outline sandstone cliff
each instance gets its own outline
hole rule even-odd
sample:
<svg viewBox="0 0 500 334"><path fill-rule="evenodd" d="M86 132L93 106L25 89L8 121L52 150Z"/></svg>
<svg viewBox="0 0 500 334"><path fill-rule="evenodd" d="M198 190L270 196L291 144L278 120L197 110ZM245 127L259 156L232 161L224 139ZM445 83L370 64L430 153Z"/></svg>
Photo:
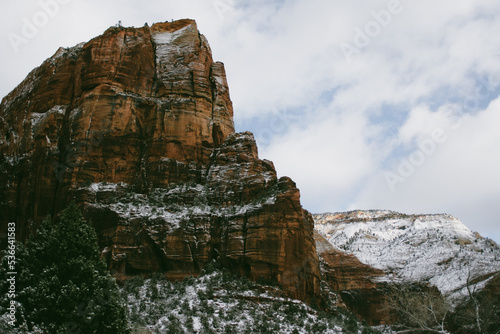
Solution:
<svg viewBox="0 0 500 334"><path fill-rule="evenodd" d="M331 243L316 230L314 236L321 267L321 279L328 284L332 291L336 292L340 298L340 302L371 325L375 325L391 323L394 319L388 310L385 305L386 298L384 294L386 284L378 281L378 279L385 276L384 271L374 268L362 263L354 255L343 252L333 247Z"/></svg>
<svg viewBox="0 0 500 334"><path fill-rule="evenodd" d="M217 260L233 270L254 279L263 278L277 281L293 297L308 300L319 293L319 268L313 236L312 216L301 208L298 189L289 178L278 179L272 162L258 159L256 143L250 133L234 133L233 112L223 64L213 61L209 44L191 19L136 28L110 28L102 35L72 48L61 48L32 73L0 103L0 220L3 234L9 221L17 222L18 239L24 240L47 214L55 215L72 200L77 201L99 232L103 253L117 278L159 271L174 279L197 274L209 261Z"/></svg>

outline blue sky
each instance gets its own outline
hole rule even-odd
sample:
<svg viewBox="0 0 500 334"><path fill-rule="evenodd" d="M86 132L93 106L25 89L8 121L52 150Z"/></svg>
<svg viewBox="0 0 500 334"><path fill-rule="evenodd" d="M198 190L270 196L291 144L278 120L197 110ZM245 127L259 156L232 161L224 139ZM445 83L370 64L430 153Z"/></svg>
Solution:
<svg viewBox="0 0 500 334"><path fill-rule="evenodd" d="M0 23L0 77L0 95L4 96L20 82L31 70L56 51L59 46L71 46L89 40L120 20L124 26L140 26L144 24L182 18L196 18L200 30L209 40L215 59L225 63L238 131L252 131L257 139L261 157L274 161L279 174L292 177L300 187L303 206L313 212L359 209L390 209L410 213L449 213L461 219L469 228L500 242L500 96L500 11L500 2L492 0L423 1L397 0L344 1L304 0L263 1L215 0L151 1L39 0L4 3ZM25 27L34 23L35 29Z"/></svg>

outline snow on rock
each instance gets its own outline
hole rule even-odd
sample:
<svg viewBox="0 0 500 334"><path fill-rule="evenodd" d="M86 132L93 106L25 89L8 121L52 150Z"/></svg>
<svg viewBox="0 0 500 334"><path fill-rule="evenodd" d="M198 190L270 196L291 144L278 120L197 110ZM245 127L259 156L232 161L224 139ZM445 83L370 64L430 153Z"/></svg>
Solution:
<svg viewBox="0 0 500 334"><path fill-rule="evenodd" d="M122 183L118 184L114 183L106 183L100 182L102 183L92 183L88 188L94 193L100 192L103 191L116 191L119 186L124 187L126 187L126 184Z"/></svg>
<svg viewBox="0 0 500 334"><path fill-rule="evenodd" d="M65 113L67 109L67 106L56 105L44 113L40 113L32 112L30 116L31 121L32 137L36 134L38 129L46 126L46 124L49 120L53 116L62 118Z"/></svg>
<svg viewBox="0 0 500 334"><path fill-rule="evenodd" d="M152 37L155 47L157 74L160 79L165 82L170 82L176 79L178 75L183 75L189 72L189 65L182 63L178 61L178 56L191 47L191 44L185 44L183 40L184 39L194 35L198 39L198 31L195 23L194 22L176 30L159 30L152 33Z"/></svg>
<svg viewBox="0 0 500 334"><path fill-rule="evenodd" d="M496 243L473 232L457 219L449 215L442 214L426 215L407 215L389 211L350 211L352 212L319 214L313 215L315 222L315 228L327 238L331 244L348 253L353 254L363 263L385 271L387 275L385 279L413 282L426 282L437 287L442 293L453 299L458 298L465 293L467 282L481 277L488 278L488 274L500 271L500 248ZM484 287L484 279L479 279L476 288Z"/></svg>
<svg viewBox="0 0 500 334"><path fill-rule="evenodd" d="M232 206L224 207L210 206L205 203L210 191L208 188L200 184L175 186L168 189L159 188L153 190L148 194L127 193L129 186L124 183L93 183L88 186L80 189L87 189L95 194L109 192L117 195L104 204L92 204L93 207L104 207L114 212L119 216L127 220L138 218L144 218L151 222L159 220L170 224L172 228L178 228L180 223L196 216L211 216L222 217L243 215L250 212L260 209L264 205L270 205L274 204L276 200L276 196L267 197L263 202L248 203L240 206ZM191 193L196 197L195 204L191 205L165 204L164 198L171 198L185 193ZM120 192L126 194L119 195Z"/></svg>

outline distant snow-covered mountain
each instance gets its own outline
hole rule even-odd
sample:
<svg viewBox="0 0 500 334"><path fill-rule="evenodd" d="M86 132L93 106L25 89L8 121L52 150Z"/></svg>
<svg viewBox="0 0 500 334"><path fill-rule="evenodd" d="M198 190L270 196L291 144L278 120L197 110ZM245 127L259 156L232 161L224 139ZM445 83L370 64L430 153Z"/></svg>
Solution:
<svg viewBox="0 0 500 334"><path fill-rule="evenodd" d="M353 211L341 213L327 213L313 215L316 230L323 234L331 244L341 250L354 255L362 262L386 272L385 280L428 283L435 286L451 300L459 299L467 293L467 282L470 289L480 290L492 276L500 272L500 247L492 240L483 237L477 233L472 231L456 218L445 214L421 215L408 215L390 211L372 210L370 211Z"/></svg>

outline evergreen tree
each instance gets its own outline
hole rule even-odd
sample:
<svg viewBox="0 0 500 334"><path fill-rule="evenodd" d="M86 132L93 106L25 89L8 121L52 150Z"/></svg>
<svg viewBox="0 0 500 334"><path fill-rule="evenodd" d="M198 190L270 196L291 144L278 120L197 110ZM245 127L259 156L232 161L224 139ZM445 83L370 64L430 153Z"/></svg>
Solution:
<svg viewBox="0 0 500 334"><path fill-rule="evenodd" d="M129 333L125 306L121 299L116 283L109 273L104 262L100 259L96 233L94 229L85 222L77 206L73 203L62 213L58 223L53 225L49 217L45 219L35 235L28 240L25 247L18 243L17 252L16 300L20 305L17 313L18 323L27 325L30 330L37 327L48 333ZM3 278L8 271L5 257L0 270L0 314L4 314L8 301L6 295L8 287Z"/></svg>

